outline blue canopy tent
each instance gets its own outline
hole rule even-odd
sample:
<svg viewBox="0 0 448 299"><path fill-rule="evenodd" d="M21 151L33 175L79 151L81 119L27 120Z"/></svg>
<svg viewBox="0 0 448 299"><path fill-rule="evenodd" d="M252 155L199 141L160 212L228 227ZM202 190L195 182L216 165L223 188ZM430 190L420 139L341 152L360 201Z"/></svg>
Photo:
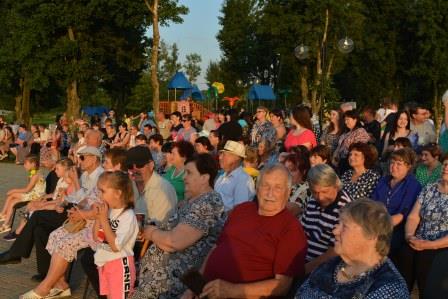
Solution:
<svg viewBox="0 0 448 299"><path fill-rule="evenodd" d="M271 86L267 85L261 85L255 84L250 88L248 97L250 101L259 100L264 100L275 101L276 97Z"/></svg>
<svg viewBox="0 0 448 299"><path fill-rule="evenodd" d="M190 89L186 89L182 95L179 99L181 100L185 100L189 98L191 98L195 100L199 100L202 101L205 99L202 93L197 86L198 85L192 85L194 86Z"/></svg>
<svg viewBox="0 0 448 299"><path fill-rule="evenodd" d="M171 79L168 84L168 102L169 100L169 91L173 89L174 89L175 93L175 101L177 100L176 97L177 89L185 90L192 89L192 84L188 81L183 72L176 72L176 73Z"/></svg>
<svg viewBox="0 0 448 299"><path fill-rule="evenodd" d="M100 115L103 113L108 113L109 109L109 108L102 106L86 106L81 109L82 111L83 112L89 116L92 116L96 114Z"/></svg>
<svg viewBox="0 0 448 299"><path fill-rule="evenodd" d="M251 108L252 111L253 109L253 103L256 99L257 100L259 105L261 100L264 100L273 102L275 107L276 100L276 96L273 91L272 87L268 85L264 85L254 84L249 90L248 94L248 98L250 102Z"/></svg>

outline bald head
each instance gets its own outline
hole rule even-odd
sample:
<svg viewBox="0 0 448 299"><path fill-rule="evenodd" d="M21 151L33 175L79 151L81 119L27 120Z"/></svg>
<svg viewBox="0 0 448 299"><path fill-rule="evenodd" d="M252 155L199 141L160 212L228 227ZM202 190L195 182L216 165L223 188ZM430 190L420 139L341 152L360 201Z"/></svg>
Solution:
<svg viewBox="0 0 448 299"><path fill-rule="evenodd" d="M87 146L92 146L97 148L100 147L101 144L102 134L99 130L89 129L88 129L85 134L85 141Z"/></svg>

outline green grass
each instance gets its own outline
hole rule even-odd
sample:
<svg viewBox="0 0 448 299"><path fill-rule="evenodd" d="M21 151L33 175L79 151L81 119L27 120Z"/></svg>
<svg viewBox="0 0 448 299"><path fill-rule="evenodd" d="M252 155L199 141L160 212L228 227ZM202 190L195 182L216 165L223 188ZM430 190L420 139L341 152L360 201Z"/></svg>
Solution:
<svg viewBox="0 0 448 299"><path fill-rule="evenodd" d="M63 110L57 109L53 109L53 110L42 112L38 112L33 114L31 123L32 122L34 124L51 124L55 122L56 115L61 114L62 114Z"/></svg>

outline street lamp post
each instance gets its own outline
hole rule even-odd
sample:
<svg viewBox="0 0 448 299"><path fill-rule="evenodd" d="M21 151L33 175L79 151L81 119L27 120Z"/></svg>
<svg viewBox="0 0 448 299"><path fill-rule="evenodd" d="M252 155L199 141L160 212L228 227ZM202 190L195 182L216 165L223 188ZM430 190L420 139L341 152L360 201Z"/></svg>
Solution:
<svg viewBox="0 0 448 299"><path fill-rule="evenodd" d="M321 76L321 83L320 81L321 89L321 93L320 97L322 101L321 103L320 116L320 122L322 121L323 115L323 106L325 106L326 79L326 74L325 76L324 70L326 70L327 54L327 43L322 43L321 50L320 48L322 70L320 74ZM347 54L353 51L354 48L354 44L353 40L346 36L346 37L339 40L337 44L337 50L343 54ZM304 62L309 56L309 47L302 43L302 44L298 45L294 50L294 55L299 61ZM315 113L315 111L312 112Z"/></svg>

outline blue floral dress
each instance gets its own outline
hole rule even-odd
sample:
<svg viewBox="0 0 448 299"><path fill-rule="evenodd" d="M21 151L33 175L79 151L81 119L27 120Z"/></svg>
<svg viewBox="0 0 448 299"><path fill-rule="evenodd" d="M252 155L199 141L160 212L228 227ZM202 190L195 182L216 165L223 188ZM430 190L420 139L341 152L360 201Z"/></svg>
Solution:
<svg viewBox="0 0 448 299"><path fill-rule="evenodd" d="M429 184L423 189L417 200L421 204L420 215L420 222L416 232L416 236L421 239L433 241L448 235L448 194L440 192L438 188L438 183Z"/></svg>
<svg viewBox="0 0 448 299"><path fill-rule="evenodd" d="M178 251L171 253L166 252L159 248L154 244L151 245L141 262L139 286L132 297L133 299L154 298L179 298L186 289L180 279L185 272L191 268L200 268L205 258L211 249L215 244L225 222L224 204L219 193L213 191L202 195L198 198L181 206L175 215L170 218L167 223L160 225L160 228L164 230L171 230L176 226L181 223L190 225L203 233L203 237L195 243L182 251Z"/></svg>

